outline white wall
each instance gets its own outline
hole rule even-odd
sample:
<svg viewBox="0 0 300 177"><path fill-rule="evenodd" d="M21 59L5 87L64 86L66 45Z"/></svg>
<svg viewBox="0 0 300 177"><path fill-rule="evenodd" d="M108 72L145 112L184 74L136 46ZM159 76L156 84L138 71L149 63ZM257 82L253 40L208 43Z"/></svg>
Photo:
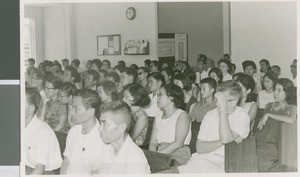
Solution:
<svg viewBox="0 0 300 177"><path fill-rule="evenodd" d="M278 65L281 67L282 73L281 77L290 77L290 65L297 55L297 21L296 2L244 2L240 3L236 2L231 2L231 45L232 61L237 65L237 71L242 71L241 63L246 59L250 59L256 62L259 69L259 61L263 58L268 59L272 65Z"/></svg>
<svg viewBox="0 0 300 177"><path fill-rule="evenodd" d="M157 34L156 3L96 3L74 4L73 8L74 20L75 51L75 57L85 61L93 58L106 59L110 59L113 67L116 64L118 60L123 60L129 65L134 63L138 65L143 65L145 59L157 59ZM121 55L107 56L97 56L97 35L108 35L111 34L121 34ZM149 39L150 45L150 55L124 55L124 49L127 39ZM135 20L127 20L126 15L126 9L131 6L135 8L137 14Z"/></svg>
<svg viewBox="0 0 300 177"><path fill-rule="evenodd" d="M24 9L24 17L26 18L30 18L35 19L35 27L36 37L36 63L37 63L41 62L44 58L44 25L43 12L43 8L41 7L32 7L26 6Z"/></svg>

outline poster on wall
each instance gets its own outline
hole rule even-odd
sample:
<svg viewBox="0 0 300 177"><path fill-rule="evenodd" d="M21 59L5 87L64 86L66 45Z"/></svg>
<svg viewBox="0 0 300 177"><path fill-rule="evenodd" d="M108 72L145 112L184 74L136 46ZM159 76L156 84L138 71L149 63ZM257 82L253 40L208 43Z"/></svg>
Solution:
<svg viewBox="0 0 300 177"><path fill-rule="evenodd" d="M187 55L188 55L187 52L187 34L175 34L175 60L178 61L176 60L186 61L188 60Z"/></svg>
<svg viewBox="0 0 300 177"><path fill-rule="evenodd" d="M97 36L97 55L121 55L121 35L119 34L115 34L117 35L101 35Z"/></svg>
<svg viewBox="0 0 300 177"><path fill-rule="evenodd" d="M173 38L161 38L159 39L158 40L158 57L174 57L175 55L175 39Z"/></svg>
<svg viewBox="0 0 300 177"><path fill-rule="evenodd" d="M149 55L149 40L147 39L136 39L134 40L129 40L127 41L125 46L124 53L126 55Z"/></svg>

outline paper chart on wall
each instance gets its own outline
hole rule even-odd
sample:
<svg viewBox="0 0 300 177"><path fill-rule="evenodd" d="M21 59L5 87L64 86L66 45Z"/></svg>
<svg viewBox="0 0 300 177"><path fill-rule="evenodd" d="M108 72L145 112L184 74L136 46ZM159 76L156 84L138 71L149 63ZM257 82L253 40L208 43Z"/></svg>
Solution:
<svg viewBox="0 0 300 177"><path fill-rule="evenodd" d="M119 36L114 36L113 39L114 47L114 51L117 52L120 50L119 41Z"/></svg>
<svg viewBox="0 0 300 177"><path fill-rule="evenodd" d="M102 38L98 38L98 42L99 46L98 47L98 54L102 55L104 51L104 49L108 48L108 37L100 37Z"/></svg>

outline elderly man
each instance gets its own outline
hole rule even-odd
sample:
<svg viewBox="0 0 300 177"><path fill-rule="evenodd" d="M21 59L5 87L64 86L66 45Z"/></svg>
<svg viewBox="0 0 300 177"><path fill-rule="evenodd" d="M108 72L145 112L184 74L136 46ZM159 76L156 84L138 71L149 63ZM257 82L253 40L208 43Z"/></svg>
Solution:
<svg viewBox="0 0 300 177"><path fill-rule="evenodd" d="M111 145L112 148L105 148L103 159L105 164L103 168L105 173L114 174L145 174L150 173L150 168L148 164L147 160L142 150L135 144L131 138L128 133L131 125L132 116L130 108L127 104L121 101L115 101L113 102L106 103L101 106L100 127L99 129L101 138L104 143Z"/></svg>
<svg viewBox="0 0 300 177"><path fill-rule="evenodd" d="M33 88L26 88L25 111L26 109L25 116L25 144L26 154L25 158L26 172L27 175L32 174L38 175L39 174L54 174L54 170L59 168L62 162L59 144L55 134L48 124L37 118L36 113L39 107L39 104L41 100L41 97L37 89Z"/></svg>

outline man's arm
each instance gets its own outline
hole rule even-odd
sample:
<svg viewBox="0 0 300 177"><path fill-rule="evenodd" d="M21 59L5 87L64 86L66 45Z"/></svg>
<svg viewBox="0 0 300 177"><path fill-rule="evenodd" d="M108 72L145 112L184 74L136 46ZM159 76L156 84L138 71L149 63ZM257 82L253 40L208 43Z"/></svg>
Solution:
<svg viewBox="0 0 300 177"><path fill-rule="evenodd" d="M60 169L60 174L67 174L67 171L69 162L68 157L64 156L64 159L62 165Z"/></svg>
<svg viewBox="0 0 300 177"><path fill-rule="evenodd" d="M197 139L196 148L198 154L202 154L211 152L216 150L222 146L223 146L223 145L220 140L212 141L206 141L199 139Z"/></svg>

